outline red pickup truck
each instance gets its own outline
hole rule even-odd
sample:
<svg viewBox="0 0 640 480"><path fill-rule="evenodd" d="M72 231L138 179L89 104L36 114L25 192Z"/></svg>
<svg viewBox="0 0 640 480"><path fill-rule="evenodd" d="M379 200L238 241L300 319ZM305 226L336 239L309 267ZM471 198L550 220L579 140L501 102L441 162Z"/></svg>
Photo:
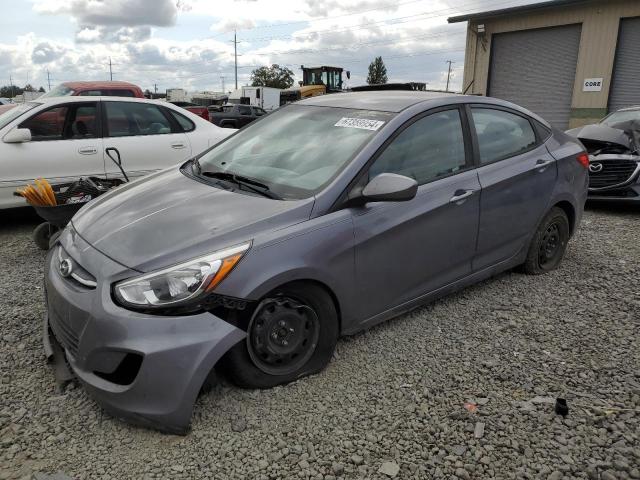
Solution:
<svg viewBox="0 0 640 480"><path fill-rule="evenodd" d="M78 81L76 82L65 82L58 85L48 92L41 96L41 98L68 96L114 96L127 97L144 98L143 90L136 85L128 82L118 81L99 81L95 82L87 81Z"/></svg>
<svg viewBox="0 0 640 480"><path fill-rule="evenodd" d="M203 118L209 122L209 113L207 107L191 103L189 102L175 101L173 102L169 102L177 106L185 109Z"/></svg>

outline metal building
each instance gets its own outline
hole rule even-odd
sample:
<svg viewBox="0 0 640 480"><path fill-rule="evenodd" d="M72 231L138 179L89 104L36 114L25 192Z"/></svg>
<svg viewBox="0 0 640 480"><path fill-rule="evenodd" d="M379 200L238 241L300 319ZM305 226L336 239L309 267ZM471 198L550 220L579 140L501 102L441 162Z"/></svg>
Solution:
<svg viewBox="0 0 640 480"><path fill-rule="evenodd" d="M468 21L463 86L464 93L494 96L515 102L539 114L556 126L563 129L595 122L610 112L626 106L640 105L640 0L557 0L449 18L449 23Z"/></svg>

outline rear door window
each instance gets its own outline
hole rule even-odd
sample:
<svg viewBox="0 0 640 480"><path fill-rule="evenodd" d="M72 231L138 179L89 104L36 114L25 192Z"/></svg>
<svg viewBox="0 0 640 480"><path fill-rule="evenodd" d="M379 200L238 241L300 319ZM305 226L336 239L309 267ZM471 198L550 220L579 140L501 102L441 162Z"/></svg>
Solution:
<svg viewBox="0 0 640 480"><path fill-rule="evenodd" d="M248 116L252 115L251 108L252 107L246 106L241 106L243 105L239 106L238 107L240 115L248 115Z"/></svg>
<svg viewBox="0 0 640 480"><path fill-rule="evenodd" d="M158 135L175 133L172 129L171 123L158 106L150 104L105 101L108 137L139 136Z"/></svg>
<svg viewBox="0 0 640 480"><path fill-rule="evenodd" d="M472 107L471 109L477 137L481 164L487 164L524 153L537 145L535 132L528 119L522 116L510 112L488 108Z"/></svg>

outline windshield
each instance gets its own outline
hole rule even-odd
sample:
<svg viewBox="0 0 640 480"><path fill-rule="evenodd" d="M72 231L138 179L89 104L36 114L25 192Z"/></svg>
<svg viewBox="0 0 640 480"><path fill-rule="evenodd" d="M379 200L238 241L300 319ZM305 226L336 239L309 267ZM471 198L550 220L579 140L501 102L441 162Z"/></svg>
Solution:
<svg viewBox="0 0 640 480"><path fill-rule="evenodd" d="M73 94L74 90L62 84L55 87L48 92L40 96L40 98L58 97L65 96L70 96Z"/></svg>
<svg viewBox="0 0 640 480"><path fill-rule="evenodd" d="M311 196L325 187L393 115L385 112L310 106L290 105L256 121L204 155L199 161L202 174L220 172L227 172L259 181L280 197L290 199L299 199Z"/></svg>
<svg viewBox="0 0 640 480"><path fill-rule="evenodd" d="M26 112L34 108L39 105L39 103L29 102L30 103L21 104L15 107L9 109L0 114L0 130L6 126L14 120Z"/></svg>
<svg viewBox="0 0 640 480"><path fill-rule="evenodd" d="M635 110L618 111L611 114L603 119L600 123L609 126L620 123L628 121L636 120L640 120L640 109Z"/></svg>

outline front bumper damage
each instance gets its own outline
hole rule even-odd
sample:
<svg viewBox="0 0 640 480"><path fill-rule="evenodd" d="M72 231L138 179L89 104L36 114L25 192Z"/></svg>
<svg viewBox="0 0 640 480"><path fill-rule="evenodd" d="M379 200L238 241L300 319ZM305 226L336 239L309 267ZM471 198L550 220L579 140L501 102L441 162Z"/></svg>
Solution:
<svg viewBox="0 0 640 480"><path fill-rule="evenodd" d="M201 388L217 362L226 351L246 336L244 331L207 312L188 316L159 316L133 312L117 306L111 299L111 282L131 274L129 270L94 249L81 238L67 229L59 239L66 252L87 271L96 276L96 288L88 288L60 275L55 255L56 247L52 248L46 260L45 281L47 308L43 331L44 351L53 362L56 373L64 378L64 361L93 398L109 413L130 422L172 433L184 434L188 431L194 404Z"/></svg>

